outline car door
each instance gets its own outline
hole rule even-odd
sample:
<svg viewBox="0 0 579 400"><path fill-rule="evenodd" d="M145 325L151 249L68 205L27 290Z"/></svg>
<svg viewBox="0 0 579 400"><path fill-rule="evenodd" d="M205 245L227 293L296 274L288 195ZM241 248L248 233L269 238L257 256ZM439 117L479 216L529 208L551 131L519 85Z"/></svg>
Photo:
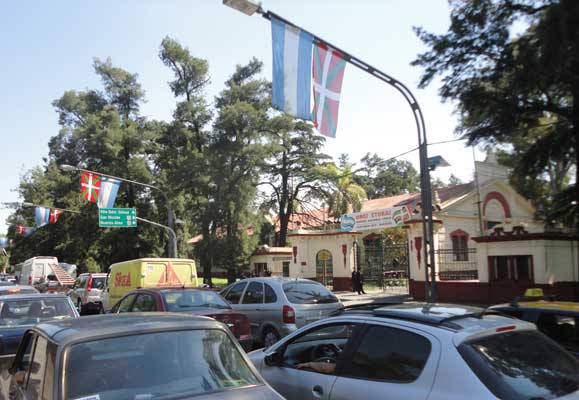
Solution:
<svg viewBox="0 0 579 400"><path fill-rule="evenodd" d="M238 305L240 301L244 290L247 285L247 282L243 281L237 283L232 286L224 296L225 300L229 302L233 308L237 310Z"/></svg>
<svg viewBox="0 0 579 400"><path fill-rule="evenodd" d="M44 337L32 332L28 332L23 338L22 343L11 370L11 377L9 391L9 399L38 399L50 397L53 386L52 384L54 360L54 352L51 345Z"/></svg>
<svg viewBox="0 0 579 400"><path fill-rule="evenodd" d="M254 281L249 283L245 291L239 304L237 305L236 310L242 312L249 318L252 336L256 339L259 335L259 329L262 321L261 314L264 298L264 286L262 282Z"/></svg>
<svg viewBox="0 0 579 400"><path fill-rule="evenodd" d="M111 313L121 313L130 312L133 303L137 295L138 294L132 293L130 293L124 297L111 309Z"/></svg>
<svg viewBox="0 0 579 400"><path fill-rule="evenodd" d="M440 354L440 344L436 338L424 332L405 327L370 324L365 327L353 350L343 362L330 396L331 400L357 399L362 393L364 400L425 400L428 396L432 387Z"/></svg>
<svg viewBox="0 0 579 400"><path fill-rule="evenodd" d="M343 359L342 355L347 354L357 334L357 332L363 325L350 322L328 322L330 323L315 326L301 334L281 343L274 350L282 360L274 365L270 365L266 362L262 363L261 371L262 375L270 385L288 399L312 400L328 400L337 377ZM310 369L297 369L298 364L312 361L325 362L331 359L336 360L334 372L326 373L317 372ZM316 349L321 349L325 345L329 346L332 344L338 346L340 351L335 353L334 357L325 356ZM363 390L351 398L357 398Z"/></svg>

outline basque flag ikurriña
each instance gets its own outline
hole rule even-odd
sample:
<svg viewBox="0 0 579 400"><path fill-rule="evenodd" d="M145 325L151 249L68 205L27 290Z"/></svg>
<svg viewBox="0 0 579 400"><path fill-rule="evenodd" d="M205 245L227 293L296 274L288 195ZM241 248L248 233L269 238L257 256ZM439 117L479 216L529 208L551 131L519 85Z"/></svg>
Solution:
<svg viewBox="0 0 579 400"><path fill-rule="evenodd" d="M330 137L336 137L336 134L340 96L346 61L338 51L319 42L314 48L313 64L314 92L314 99L313 120L315 126L321 134Z"/></svg>
<svg viewBox="0 0 579 400"><path fill-rule="evenodd" d="M312 50L313 36L281 21L273 17L271 19L273 63L272 96L272 103L275 108L300 119L311 120L311 110L310 103Z"/></svg>
<svg viewBox="0 0 579 400"><path fill-rule="evenodd" d="M36 207L35 213L36 221L36 225L39 227L46 225L49 223L50 215L50 208L44 207Z"/></svg>
<svg viewBox="0 0 579 400"><path fill-rule="evenodd" d="M91 202L96 202L99 197L99 193L101 184L101 176L90 172L83 171L80 178L81 182L81 193L85 199Z"/></svg>
<svg viewBox="0 0 579 400"><path fill-rule="evenodd" d="M99 208L113 208L114 204L121 182L118 180L112 178L102 177L98 198L97 204Z"/></svg>

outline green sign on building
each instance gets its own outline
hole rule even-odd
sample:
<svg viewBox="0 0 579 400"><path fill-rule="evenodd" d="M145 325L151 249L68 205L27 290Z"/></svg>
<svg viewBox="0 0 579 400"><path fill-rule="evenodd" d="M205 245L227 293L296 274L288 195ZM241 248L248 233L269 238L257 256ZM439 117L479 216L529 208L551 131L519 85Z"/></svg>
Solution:
<svg viewBox="0 0 579 400"><path fill-rule="evenodd" d="M124 227L137 227L137 217L135 208L99 208L99 227L107 228Z"/></svg>

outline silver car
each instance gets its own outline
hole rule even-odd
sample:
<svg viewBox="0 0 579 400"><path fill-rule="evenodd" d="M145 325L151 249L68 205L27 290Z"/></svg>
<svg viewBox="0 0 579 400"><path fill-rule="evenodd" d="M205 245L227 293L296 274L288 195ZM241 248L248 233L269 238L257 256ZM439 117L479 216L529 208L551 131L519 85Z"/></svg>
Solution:
<svg viewBox="0 0 579 400"><path fill-rule="evenodd" d="M71 291L68 293L74 305L76 305L78 310L81 315L91 312L101 313L105 311L102 303L102 296L105 286L107 278L107 273L83 273L77 277Z"/></svg>
<svg viewBox="0 0 579 400"><path fill-rule="evenodd" d="M254 351L248 355L264 378L281 394L288 399L341 400L363 398L367 400L480 400L579 399L579 361L557 344L539 332L533 324L474 308L455 305L437 305L407 304L398 306L361 309L353 309L314 323L295 332L267 349Z"/></svg>
<svg viewBox="0 0 579 400"><path fill-rule="evenodd" d="M220 293L232 306L235 310L245 313L249 318L253 337L257 342L269 347L283 337L310 323L325 317L344 307L338 298L324 286L312 280L271 277L244 279L225 288Z"/></svg>

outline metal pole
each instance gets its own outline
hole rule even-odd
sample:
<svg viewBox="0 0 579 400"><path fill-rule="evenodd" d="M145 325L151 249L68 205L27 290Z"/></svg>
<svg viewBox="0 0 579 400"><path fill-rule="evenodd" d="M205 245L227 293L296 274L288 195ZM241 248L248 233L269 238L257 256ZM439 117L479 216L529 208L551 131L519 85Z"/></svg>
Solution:
<svg viewBox="0 0 579 400"><path fill-rule="evenodd" d="M136 181L115 176L85 169L77 167L72 167L77 170L91 173L103 176L105 177L130 183L156 190L161 193L164 200L168 215L167 218L167 224L169 228L173 231L174 227L174 222L173 211L168 197L165 192L158 187L153 185L143 183ZM177 240L170 235L169 239L168 248L169 258L177 258Z"/></svg>
<svg viewBox="0 0 579 400"><path fill-rule="evenodd" d="M312 35L315 43L319 43L331 47L341 53L342 57L351 64L393 87L401 93L411 108L416 125L418 138L420 160L421 190L422 216L425 268L426 277L425 286L425 296L427 301L432 302L436 302L436 274L434 252L434 241L432 210L432 198L430 180L430 176L428 166L427 141L425 125L423 115L419 105L411 91L405 85L394 78L325 40L298 26L276 14L269 11L265 11L260 8L256 11L261 14L265 19L270 20L274 18Z"/></svg>
<svg viewBox="0 0 579 400"><path fill-rule="evenodd" d="M174 249L173 247L173 252L174 252L172 256L170 254L169 258L176 258L178 257L177 253L177 249L176 242L177 244L177 239L175 231L171 228L167 226L139 217L137 217L137 220L162 228L168 231L170 239L172 239L172 240L175 245Z"/></svg>

